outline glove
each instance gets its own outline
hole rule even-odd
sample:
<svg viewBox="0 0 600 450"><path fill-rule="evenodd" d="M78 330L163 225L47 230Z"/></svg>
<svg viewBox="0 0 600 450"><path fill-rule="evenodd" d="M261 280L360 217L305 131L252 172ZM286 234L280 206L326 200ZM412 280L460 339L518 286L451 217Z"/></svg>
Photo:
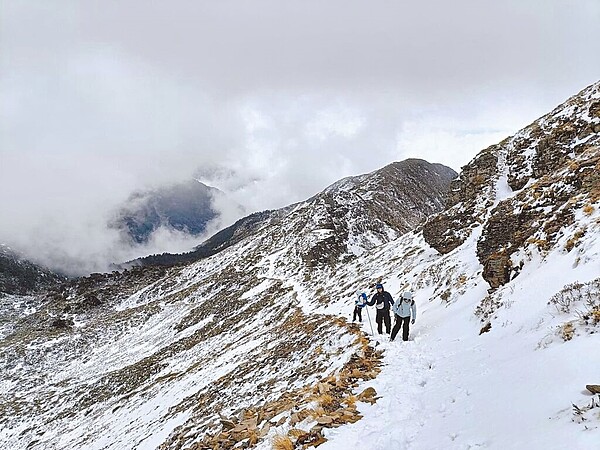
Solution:
<svg viewBox="0 0 600 450"><path fill-rule="evenodd" d="M414 324L415 323L415 319L412 319L411 322L411 324Z"/></svg>

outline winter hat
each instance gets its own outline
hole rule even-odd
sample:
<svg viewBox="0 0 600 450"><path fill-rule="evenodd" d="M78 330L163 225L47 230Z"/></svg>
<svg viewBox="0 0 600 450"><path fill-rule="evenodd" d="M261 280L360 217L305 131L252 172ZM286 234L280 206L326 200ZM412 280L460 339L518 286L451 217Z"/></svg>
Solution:
<svg viewBox="0 0 600 450"><path fill-rule="evenodd" d="M379 282L376 286L376 289L383 289L383 285L380 283Z"/></svg>
<svg viewBox="0 0 600 450"><path fill-rule="evenodd" d="M402 298L405 299L409 300L413 297L411 292L407 291L402 294Z"/></svg>

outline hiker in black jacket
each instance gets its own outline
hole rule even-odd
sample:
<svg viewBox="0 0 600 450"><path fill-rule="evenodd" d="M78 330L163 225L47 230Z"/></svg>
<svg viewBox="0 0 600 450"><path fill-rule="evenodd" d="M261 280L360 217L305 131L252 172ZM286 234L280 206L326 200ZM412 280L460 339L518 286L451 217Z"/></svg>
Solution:
<svg viewBox="0 0 600 450"><path fill-rule="evenodd" d="M370 306L376 305L376 320L378 327L378 333L382 335L382 322L385 323L386 334L389 334L391 326L390 309L394 302L391 295L386 291L384 291L382 283L376 285L377 292L373 295L371 301L367 304Z"/></svg>

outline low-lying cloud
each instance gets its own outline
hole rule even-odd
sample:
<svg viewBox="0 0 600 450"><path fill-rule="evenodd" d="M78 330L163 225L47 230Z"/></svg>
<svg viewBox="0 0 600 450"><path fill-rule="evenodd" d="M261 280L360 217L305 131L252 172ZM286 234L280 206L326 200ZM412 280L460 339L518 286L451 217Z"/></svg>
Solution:
<svg viewBox="0 0 600 450"><path fill-rule="evenodd" d="M112 264L155 252L184 251L199 243L199 239L163 227L145 247L133 247L109 224L131 193L196 177L224 191L229 200L214 202L222 216L207 229L210 233L237 220L241 212L226 205L237 202L249 212L280 207L309 197L342 177L372 171L396 160L419 157L459 169L481 149L504 138L592 82L600 71L598 54L600 5L592 0L569 4L556 0L546 2L428 1L422 3L338 1L329 2L260 0L256 2L81 2L3 2L0 18L0 241L51 267L75 273L109 269Z"/></svg>

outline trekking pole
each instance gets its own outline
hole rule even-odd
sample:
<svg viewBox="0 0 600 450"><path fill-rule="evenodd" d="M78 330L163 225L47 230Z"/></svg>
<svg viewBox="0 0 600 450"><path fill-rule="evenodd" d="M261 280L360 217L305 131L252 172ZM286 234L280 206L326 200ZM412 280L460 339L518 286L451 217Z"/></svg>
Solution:
<svg viewBox="0 0 600 450"><path fill-rule="evenodd" d="M365 306L365 308L367 311L367 315L369 322L372 333L372 336L374 336L374 333L372 325L370 318L369 309L368 311L368 306Z"/></svg>

